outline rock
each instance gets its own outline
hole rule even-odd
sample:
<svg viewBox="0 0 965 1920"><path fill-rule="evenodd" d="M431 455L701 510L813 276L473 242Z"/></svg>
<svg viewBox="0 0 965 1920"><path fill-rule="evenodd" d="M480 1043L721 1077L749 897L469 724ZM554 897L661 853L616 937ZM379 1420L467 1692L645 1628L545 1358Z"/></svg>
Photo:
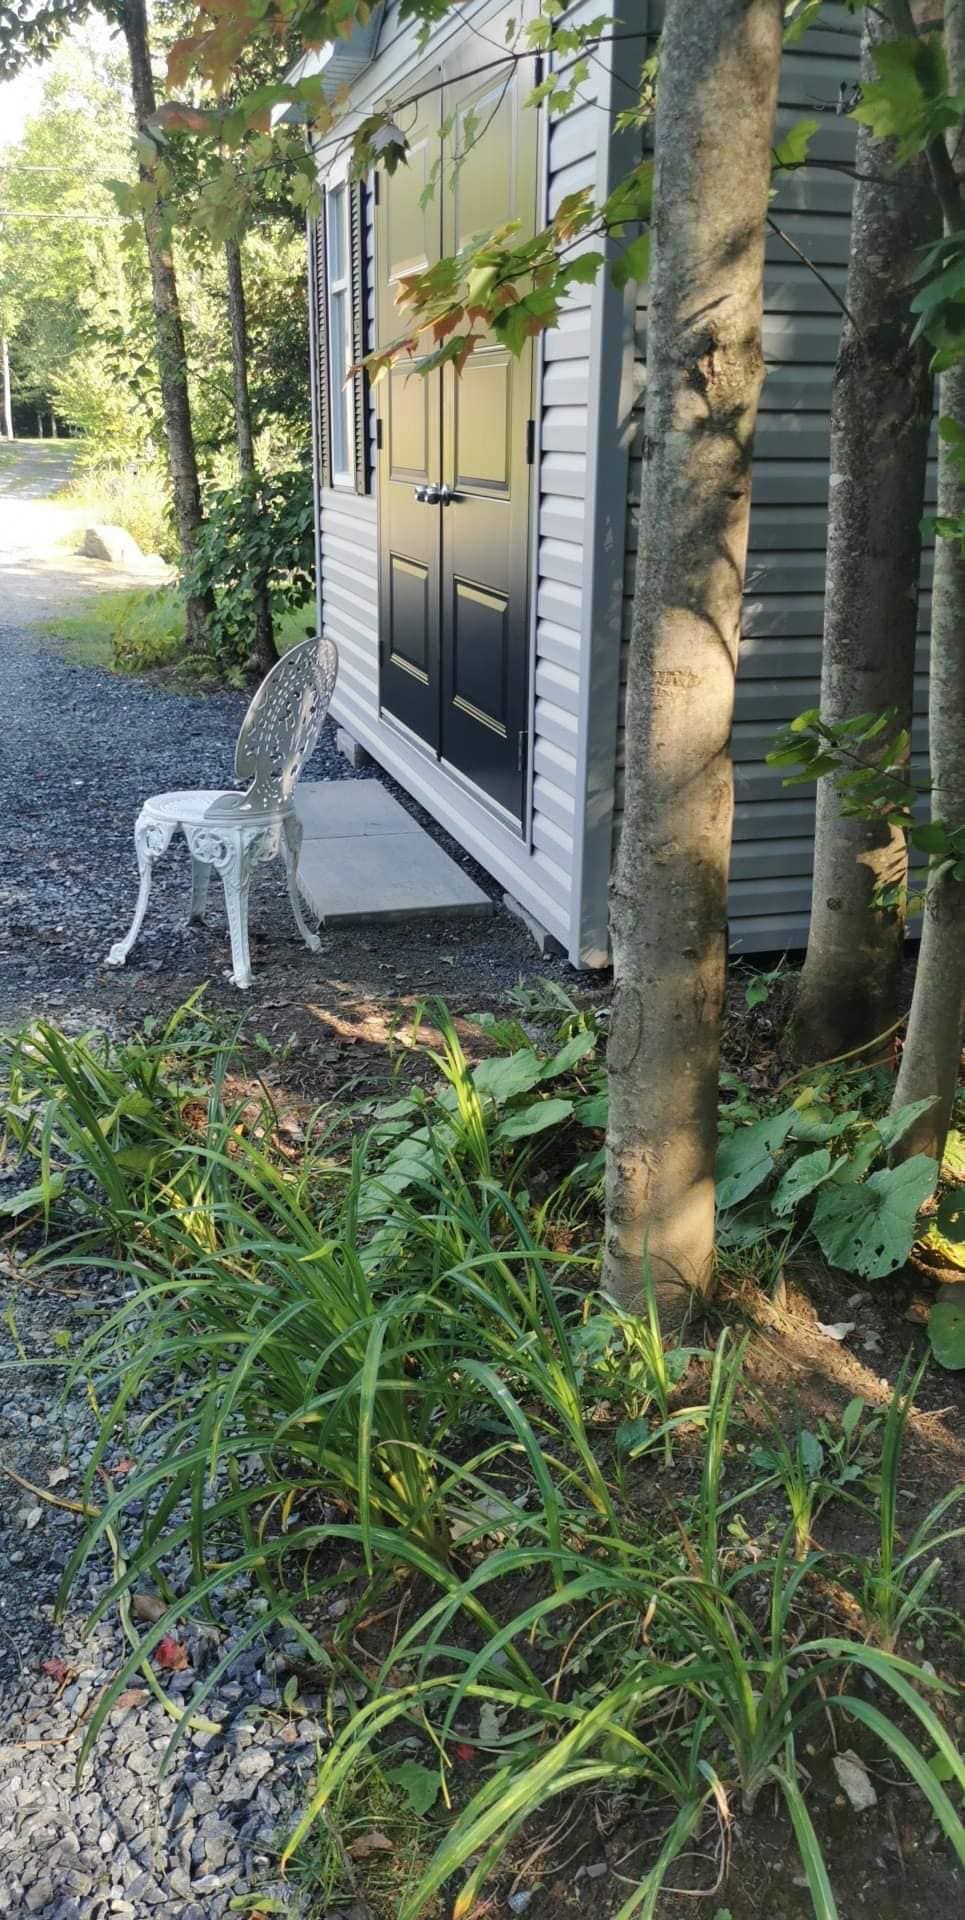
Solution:
<svg viewBox="0 0 965 1920"><path fill-rule="evenodd" d="M40 1914L47 1913L53 1902L54 1894L53 1884L50 1878L44 1876L35 1882L25 1895L25 1902L26 1910L32 1914Z"/></svg>
<svg viewBox="0 0 965 1920"><path fill-rule="evenodd" d="M237 1763L237 1769L242 1778L259 1778L271 1770L274 1764L274 1756L265 1750L255 1748L241 1755Z"/></svg>
<svg viewBox="0 0 965 1920"><path fill-rule="evenodd" d="M215 1872L224 1865L229 1852L235 1844L236 1837L234 1828L216 1814L208 1814L201 1822L192 1847L192 1857L203 1873Z"/></svg>
<svg viewBox="0 0 965 1920"><path fill-rule="evenodd" d="M102 524L86 528L79 551L83 556L102 561L131 570L138 570L145 558L136 539L125 530L117 526Z"/></svg>

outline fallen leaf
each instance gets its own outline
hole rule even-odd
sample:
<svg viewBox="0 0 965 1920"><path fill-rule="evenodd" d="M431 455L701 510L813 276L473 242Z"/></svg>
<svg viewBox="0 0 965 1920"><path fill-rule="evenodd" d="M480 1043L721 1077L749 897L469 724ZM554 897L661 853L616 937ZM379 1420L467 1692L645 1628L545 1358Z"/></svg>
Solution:
<svg viewBox="0 0 965 1920"><path fill-rule="evenodd" d="M164 1635L154 1650L154 1661L156 1666L167 1671L182 1671L187 1669L189 1665L187 1650L173 1635Z"/></svg>
<svg viewBox="0 0 965 1920"><path fill-rule="evenodd" d="M114 1703L114 1708L124 1710L139 1707L145 1703L148 1697L146 1689L126 1689L119 1695Z"/></svg>
<svg viewBox="0 0 965 1920"><path fill-rule="evenodd" d="M30 1531L34 1529L44 1517L41 1506L30 1508L24 1508L20 1509L18 1516L25 1530Z"/></svg>
<svg viewBox="0 0 965 1920"><path fill-rule="evenodd" d="M348 1847L348 1854L355 1859L363 1859L377 1851L393 1851L393 1843L385 1834L378 1830L374 1830L361 1836Z"/></svg>
<svg viewBox="0 0 965 1920"><path fill-rule="evenodd" d="M41 1662L41 1670L59 1684L64 1684L68 1679L73 1671L69 1664L61 1656L55 1656Z"/></svg>
<svg viewBox="0 0 965 1920"><path fill-rule="evenodd" d="M51 1469L48 1473L48 1486L54 1487L70 1478L70 1468L62 1465Z"/></svg>
<svg viewBox="0 0 965 1920"><path fill-rule="evenodd" d="M155 1594L136 1592L132 1598L132 1612L136 1618L146 1622L156 1623L167 1610L165 1603Z"/></svg>
<svg viewBox="0 0 965 1920"><path fill-rule="evenodd" d="M476 1756L476 1751L474 1747L465 1743L457 1744L454 1750L457 1759L464 1762L469 1762L474 1760Z"/></svg>
<svg viewBox="0 0 965 1920"><path fill-rule="evenodd" d="M825 1337L838 1342L842 1342L855 1329L856 1323L851 1321L827 1324L817 1322L817 1331Z"/></svg>
<svg viewBox="0 0 965 1920"><path fill-rule="evenodd" d="M846 1750L833 1757L833 1766L839 1782L853 1810L863 1811L877 1804L877 1794L869 1778L863 1760L852 1750Z"/></svg>
<svg viewBox="0 0 965 1920"><path fill-rule="evenodd" d="M110 1468L110 1472L113 1477L123 1477L132 1471L136 1464L132 1458L124 1457Z"/></svg>

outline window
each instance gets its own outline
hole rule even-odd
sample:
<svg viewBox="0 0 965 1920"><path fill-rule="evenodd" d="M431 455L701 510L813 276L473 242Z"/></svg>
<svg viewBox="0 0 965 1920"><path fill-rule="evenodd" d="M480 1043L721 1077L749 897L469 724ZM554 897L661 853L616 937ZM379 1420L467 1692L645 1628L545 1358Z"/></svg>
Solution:
<svg viewBox="0 0 965 1920"><path fill-rule="evenodd" d="M347 174L330 181L324 192L321 212L314 223L310 251L316 351L315 386L319 476L322 484L368 493L370 482L368 381L364 373L349 374L368 348L365 333L365 202L362 184L349 181Z"/></svg>
<svg viewBox="0 0 965 1920"><path fill-rule="evenodd" d="M333 484L354 484L353 403L351 384L346 377L353 363L351 311L351 256L348 209L348 185L344 183L326 193L328 284L328 326L329 398L331 429L331 477Z"/></svg>

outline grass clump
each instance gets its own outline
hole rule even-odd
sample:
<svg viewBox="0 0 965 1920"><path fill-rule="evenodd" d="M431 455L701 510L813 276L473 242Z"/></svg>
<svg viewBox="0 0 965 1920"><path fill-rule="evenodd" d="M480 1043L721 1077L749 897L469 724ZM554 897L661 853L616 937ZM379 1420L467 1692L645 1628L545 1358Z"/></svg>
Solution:
<svg viewBox="0 0 965 1920"><path fill-rule="evenodd" d="M90 598L81 611L47 623L47 631L67 660L74 664L99 667L132 675L164 669L173 671L177 679L195 683L201 680L220 681L241 687L244 679L238 667L219 660L214 654L187 652L183 593L176 584L158 587L122 589ZM315 631L314 606L281 610L275 625L275 643L280 656Z"/></svg>
<svg viewBox="0 0 965 1920"><path fill-rule="evenodd" d="M666 1343L652 1308L628 1315L595 1294L599 1043L594 1021L570 1003L548 1011L523 1004L511 1022L487 1024L488 1055L473 1066L445 1009L435 1008L421 1059L430 1083L399 1088L393 1102L307 1114L294 1145L269 1094L193 1012L137 1055L35 1033L17 1048L13 1132L41 1166L32 1205L80 1212L66 1222L72 1266L94 1226L112 1238L126 1297L70 1362L103 1413L83 1498L96 1507L100 1467L119 1444L137 1465L92 1516L66 1576L114 1539L114 1574L91 1619L148 1585L165 1603L96 1704L85 1738L85 1756L119 1695L175 1622L257 1588L171 1734L170 1755L243 1646L282 1625L328 1686L331 1735L309 1802L284 1847L284 1864L323 1883L327 1901L364 1871L345 1850L359 1807L387 1833L406 1807L418 1839L388 1894L397 1920L433 1911L444 1894L467 1920L487 1881L556 1803L601 1793L655 1810L664 1832L620 1907L620 1920L652 1914L674 1858L714 1826L726 1859L733 1822L775 1793L784 1805L818 1920L836 1916L826 1859L805 1795L804 1753L830 1722L900 1765L963 1861L965 1834L956 1804L965 1769L948 1729L949 1689L939 1674L894 1649L927 1600L916 1563L953 1530L946 1502L908 1548L898 1543L894 1494L914 1380L902 1378L877 1461L858 1409L839 1435L784 1434L765 1407L766 1449L756 1448L763 1407L745 1383L746 1346L723 1331L711 1348ZM841 1497L869 1509L880 1491L880 1548L865 1561L814 1542L819 1511ZM167 1389L163 1413L139 1405L146 1384ZM864 1605L873 1646L848 1624ZM188 1580L170 1581L182 1551L191 1557ZM678 1462L693 1468L667 1492Z"/></svg>
<svg viewBox="0 0 965 1920"><path fill-rule="evenodd" d="M47 623L47 630L71 663L134 673L172 666L183 660L185 649L184 603L178 588L168 587L123 589L93 597L80 612Z"/></svg>

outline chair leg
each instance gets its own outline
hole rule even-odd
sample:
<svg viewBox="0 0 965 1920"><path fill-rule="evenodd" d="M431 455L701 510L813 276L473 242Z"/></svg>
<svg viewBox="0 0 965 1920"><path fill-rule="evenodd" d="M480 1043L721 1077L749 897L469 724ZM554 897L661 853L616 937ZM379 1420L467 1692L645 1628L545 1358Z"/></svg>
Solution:
<svg viewBox="0 0 965 1920"><path fill-rule="evenodd" d="M191 894L189 914L189 924L203 924L208 900L211 872L211 864L191 855Z"/></svg>
<svg viewBox="0 0 965 1920"><path fill-rule="evenodd" d="M235 985L243 991L253 984L249 947L248 910L252 870L257 858L262 834L252 835L239 832L231 835L228 844L228 856L220 866L224 891L232 954L232 974Z"/></svg>
<svg viewBox="0 0 965 1920"><path fill-rule="evenodd" d="M282 848L285 864L289 898L296 925L307 947L312 951L319 951L321 943L318 933L311 931L304 918L297 883L297 869L303 833L302 823L295 816L287 816L283 822L283 839Z"/></svg>
<svg viewBox="0 0 965 1920"><path fill-rule="evenodd" d="M142 816L138 818L135 829L135 845L140 877L139 893L131 925L125 937L113 945L107 957L107 965L123 966L139 935L144 918L150 892L154 864L168 848L175 826Z"/></svg>

